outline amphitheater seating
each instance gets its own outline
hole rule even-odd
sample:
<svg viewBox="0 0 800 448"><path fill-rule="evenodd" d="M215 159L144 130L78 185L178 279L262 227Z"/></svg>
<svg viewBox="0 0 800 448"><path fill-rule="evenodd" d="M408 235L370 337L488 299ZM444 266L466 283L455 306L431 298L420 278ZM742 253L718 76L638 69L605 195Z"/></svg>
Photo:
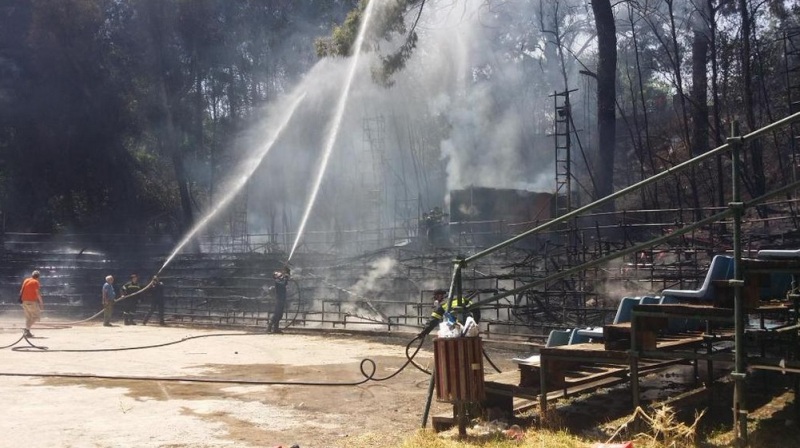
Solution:
<svg viewBox="0 0 800 448"><path fill-rule="evenodd" d="M623 297L620 301L616 314L612 323L617 324L631 321L633 306L639 304L642 298L638 297Z"/></svg>
<svg viewBox="0 0 800 448"><path fill-rule="evenodd" d="M602 339L602 327L590 327L588 328L576 328L572 330L572 333L569 341L569 345L576 344L591 342L594 339Z"/></svg>
<svg viewBox="0 0 800 448"><path fill-rule="evenodd" d="M661 301L661 297L655 296L643 296L642 298L641 296L640 304L659 304Z"/></svg>
<svg viewBox="0 0 800 448"><path fill-rule="evenodd" d="M734 262L733 257L721 255L715 255L712 260L703 283L698 290L688 290L666 289L662 291L662 296L669 296L675 298L679 302L712 302L717 291L713 281L720 280L727 280L733 277Z"/></svg>
<svg viewBox="0 0 800 448"><path fill-rule="evenodd" d="M574 330L568 330L552 330L549 334L546 342L545 347L551 347L565 345L569 344L570 339Z"/></svg>

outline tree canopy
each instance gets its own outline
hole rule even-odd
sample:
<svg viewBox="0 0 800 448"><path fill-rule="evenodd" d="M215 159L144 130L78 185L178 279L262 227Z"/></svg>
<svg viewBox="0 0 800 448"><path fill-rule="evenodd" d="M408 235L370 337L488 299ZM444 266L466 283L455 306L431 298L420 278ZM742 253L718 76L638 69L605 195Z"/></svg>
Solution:
<svg viewBox="0 0 800 448"><path fill-rule="evenodd" d="M82 0L46 1L11 0L0 5L0 155L2 179L0 197L6 228L25 231L86 230L97 229L123 232L180 231L190 211L213 195L215 180L226 168L232 153L228 150L254 111L288 88L315 62L313 40L354 5L347 1L271 2L208 0Z"/></svg>
<svg viewBox="0 0 800 448"><path fill-rule="evenodd" d="M553 92L577 90L571 105L577 137L574 160L576 184L587 199L608 193L722 143L732 120L740 120L751 130L797 110L800 81L793 78L798 66L800 7L795 3L710 0L627 1L527 0L516 2L446 2L404 0L383 3L367 33L373 80L387 92L387 102L407 108L381 110L375 105L359 119L353 112L349 145L360 140L378 149L366 123L380 114L392 126L383 143L399 154L375 176L397 184L383 191L421 198L435 190L429 205L441 205L449 190L467 185L523 185L547 190L549 184L534 180L552 177ZM257 124L262 109L309 77L324 61L350 56L367 0L260 1L244 0L7 0L0 5L0 201L5 229L19 231L184 232L199 213L213 205L224 177L241 156L242 135ZM720 179L726 175L725 159L702 171L679 177L676 185L643 194L641 206L714 205L726 202ZM778 180L794 176L796 148L787 134L774 134L772 143L748 152L745 188L756 196ZM313 135L323 132L327 115L320 115L307 133ZM447 184L433 188L440 164L446 164ZM283 209L284 227L289 227L294 204ZM317 111L328 107L315 98Z"/></svg>

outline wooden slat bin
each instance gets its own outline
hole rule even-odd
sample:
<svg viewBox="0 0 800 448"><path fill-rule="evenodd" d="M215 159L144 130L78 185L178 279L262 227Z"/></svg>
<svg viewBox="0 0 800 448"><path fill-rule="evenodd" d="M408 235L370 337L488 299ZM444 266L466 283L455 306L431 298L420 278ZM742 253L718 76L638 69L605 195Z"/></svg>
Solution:
<svg viewBox="0 0 800 448"><path fill-rule="evenodd" d="M434 342L435 381L437 400L442 402L455 403L478 402L485 399L484 376L482 357L482 344L481 337L436 338Z"/></svg>

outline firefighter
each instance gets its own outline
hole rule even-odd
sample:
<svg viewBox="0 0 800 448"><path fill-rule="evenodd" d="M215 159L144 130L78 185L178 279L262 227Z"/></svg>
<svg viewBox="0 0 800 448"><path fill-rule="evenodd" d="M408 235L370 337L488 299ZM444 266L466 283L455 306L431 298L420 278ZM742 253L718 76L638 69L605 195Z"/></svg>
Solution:
<svg viewBox="0 0 800 448"><path fill-rule="evenodd" d="M442 320L447 310L461 323L462 314L466 314L463 319L470 315L476 322L480 322L480 309L474 306L469 298L463 298L461 301L465 311L460 307L458 298L452 298L447 309L447 295L448 291L444 289L438 289L433 292L434 305L434 309L428 322L421 332L418 335L418 337L423 337L430 333L433 329L437 327Z"/></svg>
<svg viewBox="0 0 800 448"><path fill-rule="evenodd" d="M276 271L273 274L274 285L276 301L274 310L267 328L267 333L282 333L279 326L281 320L283 316L287 298L287 288L290 277L290 268L286 265L282 270Z"/></svg>
<svg viewBox="0 0 800 448"><path fill-rule="evenodd" d="M440 207L435 207L428 213L423 215L423 226L429 244L435 245L436 246L447 245L448 239L446 228L448 215L444 213Z"/></svg>
<svg viewBox="0 0 800 448"><path fill-rule="evenodd" d="M158 317L159 326L165 326L164 315L165 305L165 301L163 288L163 284L157 276L153 276L150 287L150 296L151 304L148 312L143 320L142 324L146 325L153 313L157 311Z"/></svg>
<svg viewBox="0 0 800 448"><path fill-rule="evenodd" d="M121 302L123 313L123 321L124 325L137 325L134 321L134 316L139 298L138 296L130 297L125 297L132 295L142 289L138 282L138 275L134 273L130 277L130 281L122 286L122 294L123 298Z"/></svg>

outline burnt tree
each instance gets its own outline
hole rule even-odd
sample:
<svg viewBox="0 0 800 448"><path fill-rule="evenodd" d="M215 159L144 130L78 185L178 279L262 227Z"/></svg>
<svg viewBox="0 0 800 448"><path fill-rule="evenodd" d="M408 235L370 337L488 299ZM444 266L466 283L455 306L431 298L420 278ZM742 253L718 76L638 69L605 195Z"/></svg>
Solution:
<svg viewBox="0 0 800 448"><path fill-rule="evenodd" d="M598 198L605 197L613 192L613 172L615 156L616 122L615 112L617 51L616 26L610 0L593 0L591 4L595 19L598 39L598 54L597 73L598 149L596 185L596 194ZM613 203L606 208L613 209Z"/></svg>

